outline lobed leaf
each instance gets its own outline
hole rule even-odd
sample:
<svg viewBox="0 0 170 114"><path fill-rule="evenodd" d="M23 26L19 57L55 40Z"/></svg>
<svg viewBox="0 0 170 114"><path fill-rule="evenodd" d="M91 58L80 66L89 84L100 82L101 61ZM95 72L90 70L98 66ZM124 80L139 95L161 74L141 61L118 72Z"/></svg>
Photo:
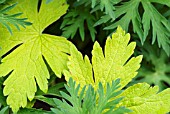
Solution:
<svg viewBox="0 0 170 114"><path fill-rule="evenodd" d="M82 87L87 84L91 84L95 89L96 91L99 82L101 82L103 85L112 80L119 78L121 79L121 89L131 81L133 77L135 77L137 73L136 70L138 70L139 66L140 61L141 63L142 56L134 57L129 60L128 60L131 55L133 54L135 46L135 42L133 42L129 44L128 43L130 39L130 35L129 34L125 34L125 30L124 32L121 27L118 27L117 32L113 34L112 35L112 40L109 36L106 42L104 53L104 55L102 49L98 43L96 41L93 47L92 55L92 64L91 64L89 59L86 55L84 58L84 61L81 53L77 51L77 49L73 46L70 47L70 51L71 55L69 57L69 61L67 65L68 65L69 71L64 70L64 74L67 81L71 76L76 82L81 84L80 86Z"/></svg>
<svg viewBox="0 0 170 114"><path fill-rule="evenodd" d="M142 56L135 57L129 58L133 53L135 47L135 43L133 42L129 44L130 36L129 34L125 34L121 27L118 27L116 32L112 34L112 39L109 37L107 38L104 53L104 55L101 46L96 42L94 45L92 53L92 66L87 56L85 56L84 61L81 54L75 47L71 47L68 65L69 70L64 72L65 77L67 81L70 77L72 78L81 85L77 85L82 88L86 85L91 85L95 91L98 91L100 99L97 96L98 102L98 106L102 107L105 102L105 97L101 97L105 94L113 96L107 91L110 87L103 84L109 83L113 80L120 78L121 80L121 87L116 89L121 89L127 85L137 74L136 70L138 70L140 62L141 62ZM131 114L146 114L151 113L164 114L170 111L170 89L167 89L159 93L157 93L159 89L158 86L152 88L149 84L143 83L139 83L128 88L123 92L117 96L117 93L113 94L118 98L124 97L124 99L115 107L119 108L123 106L127 107L132 110ZM114 98L109 101L114 102L115 98ZM114 105L110 105L110 107L113 106ZM96 85L99 84L99 87ZM67 98L69 97L64 97Z"/></svg>
<svg viewBox="0 0 170 114"><path fill-rule="evenodd" d="M18 111L20 107L26 107L27 103L27 97L31 101L34 97L35 93L37 90L37 84L43 92L47 92L48 88L48 81L47 81L50 77L47 67L44 61L44 58L51 68L58 77L61 77L62 70L67 68L66 64L67 58L69 51L69 42L64 38L59 36L55 36L47 34L43 34L43 30L51 24L62 16L66 11L68 7L65 0L59 0L46 4L46 0L42 0L40 7L39 12L37 11L38 7L38 0L30 0L26 1L20 0L14 0L10 3L18 2L18 5L9 13L15 13L19 11L24 13L20 17L26 17L33 24L25 29L22 29L19 33L13 26L13 35L10 35L4 27L0 27L1 38L0 45L3 48L0 51L0 56L3 57L2 62L0 65L0 76L5 76L10 73L9 77L5 80L4 84L5 86L3 91L5 96L7 96L7 104L11 107L14 112Z"/></svg>
<svg viewBox="0 0 170 114"><path fill-rule="evenodd" d="M129 114L149 114L147 113L156 114L164 114L170 111L170 103L169 105L170 99L170 89L167 89L159 93L158 94L159 88L158 86L150 87L150 85L146 83L138 83L126 89L119 97L122 96L124 96L124 98L119 105L120 106L124 106L134 111Z"/></svg>

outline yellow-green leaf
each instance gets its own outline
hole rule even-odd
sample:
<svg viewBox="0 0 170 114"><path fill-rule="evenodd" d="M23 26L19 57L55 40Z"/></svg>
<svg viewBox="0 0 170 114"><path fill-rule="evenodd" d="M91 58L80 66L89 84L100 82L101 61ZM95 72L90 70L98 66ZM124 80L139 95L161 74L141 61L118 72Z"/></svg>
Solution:
<svg viewBox="0 0 170 114"><path fill-rule="evenodd" d="M110 82L119 78L121 79L121 88L125 87L132 79L134 77L135 77L140 66L140 61L141 63L142 56L134 57L130 58L134 51L135 45L135 43L133 42L129 44L130 36L129 34L125 34L125 33L120 26L115 33L113 33L112 38L108 37L106 41L106 44L104 50L104 54L98 42L95 42L92 53L92 64L90 64L90 60L86 55L84 59L81 53L73 46L70 47L70 52L69 61L67 65L69 69L64 71L64 74L67 81L71 77L78 83L80 84L81 88L85 85L90 84L97 90L97 86L100 81L104 86L107 82ZM131 114L164 114L170 111L170 89L167 89L162 92L158 93L157 93L159 90L158 86L153 87L153 88L149 85L145 83L140 83L126 89L121 95L117 96L118 98L123 97L125 98L117 105L117 107L124 106L132 110Z"/></svg>
<svg viewBox="0 0 170 114"><path fill-rule="evenodd" d="M133 110L132 114L165 114L170 111L170 89L167 89L159 93L158 94L159 88L158 86L152 87L150 87L150 85L146 83L138 83L140 84L136 84L128 88L120 95L117 97L124 96L124 98L119 105L120 106L124 106L132 110Z"/></svg>
<svg viewBox="0 0 170 114"><path fill-rule="evenodd" d="M90 84L96 89L97 86L100 81L104 86L107 82L111 82L116 79L119 78L121 79L121 89L131 81L133 77L135 77L137 73L136 71L139 69L141 60L142 60L142 56L134 57L133 57L129 60L128 60L133 53L134 51L135 46L135 42L128 44L130 39L130 35L129 34L125 34L125 30L124 32L121 27L118 27L116 33L113 33L112 38L108 37L106 43L104 51L104 54L98 42L95 42L92 53L92 66L90 63L89 59L86 55L84 59L84 61L80 52L73 46L70 47L70 51L71 55L69 56L69 60L68 65L69 71L64 71L65 76L67 81L71 76L77 83L80 83L82 88L85 84Z"/></svg>
<svg viewBox="0 0 170 114"><path fill-rule="evenodd" d="M0 26L0 31L1 35L0 36L1 40L0 42L0 46L3 50L0 50L0 56L5 56L2 60L2 64L0 64L0 76L5 76L11 72L13 72L9 76L4 83L5 87L3 92L6 97L8 94L7 100L7 104L11 107L14 112L17 112L20 107L25 107L27 104L27 97L31 101L34 97L36 90L37 90L36 83L42 91L46 92L48 88L48 83L47 79L49 79L49 73L46 65L43 59L45 59L51 68L55 73L59 77L61 77L62 70L67 68L66 63L68 57L67 53L69 53L69 42L64 38L59 36L55 36L47 34L43 34L44 29L58 19L64 14L65 14L68 7L65 0L56 0L46 4L46 0L42 0L39 11L38 10L38 0L13 0L9 3L18 3L16 7L10 12L12 13L23 12L23 17L27 17L28 21L33 24L25 29L23 28L19 31L13 27L13 35L10 34L4 27ZM12 52L10 51L12 48Z"/></svg>

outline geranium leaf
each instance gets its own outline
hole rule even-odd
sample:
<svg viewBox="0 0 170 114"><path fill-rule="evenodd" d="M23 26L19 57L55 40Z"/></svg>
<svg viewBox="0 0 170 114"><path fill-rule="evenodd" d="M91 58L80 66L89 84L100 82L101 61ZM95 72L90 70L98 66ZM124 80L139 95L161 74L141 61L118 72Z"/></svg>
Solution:
<svg viewBox="0 0 170 114"><path fill-rule="evenodd" d="M170 103L169 105L170 99L170 89L167 89L159 93L158 94L159 88L158 86L150 87L150 85L146 83L139 83L130 87L123 92L119 97L121 96L125 96L121 103L120 102L120 106L125 106L130 109L133 110L132 114L149 114L147 113L156 114L164 114L170 111Z"/></svg>
<svg viewBox="0 0 170 114"><path fill-rule="evenodd" d="M137 72L135 71L140 67L139 63L141 62L142 56L134 57L127 61L132 54L133 54L135 46L135 42L133 42L128 45L129 39L130 41L130 36L129 34L125 34L125 30L124 32L121 27L118 27L117 31L112 36L112 40L110 37L107 39L104 53L104 55L102 49L98 43L99 42L95 42L92 53L92 66L88 58L89 57L85 56L84 61L80 52L78 52L76 48L72 45L70 51L71 55L69 56L69 60L68 65L69 71L64 71L65 76L67 81L71 76L76 82L81 84L80 86L82 87L87 84L91 84L96 90L99 82L100 82L104 85L108 82L110 82L115 79L120 78L121 80L121 88L122 88L131 81L132 78L136 76ZM92 70L93 67L93 72Z"/></svg>
<svg viewBox="0 0 170 114"><path fill-rule="evenodd" d="M135 47L135 43L133 42L129 44L130 36L129 34L125 34L121 27L118 27L116 32L112 34L112 39L109 37L107 38L104 53L104 55L102 49L97 41L94 45L92 53L92 66L87 56L85 56L84 61L81 54L75 47L71 46L71 47L68 65L69 70L67 72L65 69L64 74L65 75L67 82L69 77L72 77L75 81L79 83L81 88L83 88L83 86L91 84L94 88L94 90L100 90L104 88L105 90L109 87L104 86L102 87L97 87L97 84L101 83L102 84L111 83L111 81L119 78L122 80L120 81L121 87L118 89L121 89L127 85L136 75L137 74L136 69L138 71L142 57L143 56L133 57L130 60L130 57L133 53ZM167 89L159 93L157 93L159 90L158 86L156 86L152 88L149 84L144 83L140 83L126 89L122 94L117 96L117 98L124 97L122 101L120 101L119 105L115 106L118 108L124 106L134 111L129 113L136 114L149 114L147 113L156 114L164 114L170 111L170 103L169 105L170 99L170 89ZM101 92L102 95L105 92ZM100 105L100 102L98 102L98 105ZM114 101L112 98L111 102ZM102 99L102 100L104 101L103 97Z"/></svg>
<svg viewBox="0 0 170 114"><path fill-rule="evenodd" d="M13 27L13 35L10 34L4 27L0 27L1 38L0 45L2 49L0 52L0 56L3 56L2 63L0 66L0 76L5 76L11 72L11 73L4 83L5 87L4 88L4 95L7 96L8 94L7 100L7 104L11 107L14 112L18 111L19 107L25 107L27 104L27 97L31 101L34 97L35 93L37 89L36 85L36 81L39 87L43 92L47 92L48 87L47 83L50 76L45 63L44 58L55 73L59 77L61 77L62 70L67 68L66 65L67 57L67 53L69 53L69 42L65 38L42 33L45 28L58 19L65 13L68 7L65 0L59 0L46 4L46 0L42 0L39 11L38 13L38 0L14 0L10 3L16 2L18 3L16 7L11 10L11 13L19 12L23 12L23 17L27 17L28 21L33 24L25 29L23 28L19 31Z"/></svg>

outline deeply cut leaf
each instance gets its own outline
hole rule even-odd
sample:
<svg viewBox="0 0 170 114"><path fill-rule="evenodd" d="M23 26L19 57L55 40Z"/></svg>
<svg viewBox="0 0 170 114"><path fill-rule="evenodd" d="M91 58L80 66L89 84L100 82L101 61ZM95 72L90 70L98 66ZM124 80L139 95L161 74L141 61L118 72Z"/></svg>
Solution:
<svg viewBox="0 0 170 114"><path fill-rule="evenodd" d="M164 5L168 7L170 7L170 1L168 0L130 0L126 2L122 2L122 5L116 6L115 9L114 14L115 12L115 20L114 20L109 16L111 15L106 15L102 16L100 20L95 23L95 26L99 25L106 22L111 21L111 24L103 29L114 29L119 25L121 25L124 30L128 31L130 23L132 23L134 33L137 33L140 39L142 44L144 43L151 30L152 32L152 44L154 44L157 40L159 47L163 48L167 55L170 55L170 44L169 40L170 34L170 22L160 13L162 9L158 10L155 4L156 3ZM143 8L143 12L142 10Z"/></svg>
<svg viewBox="0 0 170 114"><path fill-rule="evenodd" d="M60 28L63 30L63 34L61 34L67 38L71 37L72 38L74 37L77 31L79 31L79 33L81 37L82 41L84 41L85 33L86 29L85 31L85 24L87 24L87 27L90 33L90 35L93 41L95 40L95 36L96 32L95 28L93 26L95 22L95 20L96 20L94 16L90 14L88 8L84 8L83 6L80 11L75 9L70 11L69 14L68 12L64 18L64 22L63 20L62 24Z"/></svg>
<svg viewBox="0 0 170 114"><path fill-rule="evenodd" d="M4 27L0 27L1 38L0 45L3 48L0 52L0 56L6 56L2 60L2 64L0 64L0 76L5 76L12 71L8 78L4 82L5 87L4 88L4 95L7 96L8 94L7 100L7 104L11 107L14 112L18 111L19 107L25 107L27 104L27 97L31 101L34 97L36 90L36 81L41 91L46 92L48 88L47 82L48 83L47 79L49 79L49 74L46 66L44 60L45 59L51 68L55 73L59 77L61 77L62 69L66 69L67 53L69 53L69 43L66 39L62 37L45 34L42 33L44 29L55 21L63 15L66 11L68 7L64 0L55 0L55 2L51 2L46 5L46 0L42 0L40 7L39 12L37 11L38 7L38 0L14 0L10 3L14 3L18 2L17 6L10 12L13 13L18 12L23 12L23 17L27 17L29 22L34 23L25 29L23 29L19 32L13 27L13 35L10 35ZM12 53L10 50L12 49ZM10 51L8 55L7 53Z"/></svg>
<svg viewBox="0 0 170 114"><path fill-rule="evenodd" d="M121 89L127 85L136 75L137 74L136 70L140 67L139 63L141 62L142 56L134 57L130 59L129 58L133 53L134 47L135 49L135 44L133 43L128 44L130 38L129 34L125 34L125 33L119 26L117 30L112 36L112 40L110 37L106 40L105 50L104 51L104 56L102 50L102 49L97 42L94 45L94 47L92 53L92 65L90 62L87 56L85 56L84 61L81 54L75 47L71 47L68 65L69 71L64 72L67 82L69 77L72 77L76 82L80 83L80 85L81 89L85 85L91 84L94 88L96 90L98 90L97 84L102 83L103 85L107 83L107 82L111 83L111 81L116 79L119 78L121 79ZM157 94L158 90L158 86L153 87L153 88L149 85L145 83L139 83L126 89L121 95L117 96L118 98L120 97L124 97L123 101L121 101L117 107L123 106L127 107L132 110L133 110L132 114L149 114L147 113L156 114L164 114L170 111L170 89L167 89ZM106 90L107 86L104 86L105 90Z"/></svg>
<svg viewBox="0 0 170 114"><path fill-rule="evenodd" d="M73 82L72 78L70 78L68 84L69 82L69 86L65 85L65 87L69 93L70 94L64 93L66 92L61 92L62 97L66 99L61 100L54 98L53 100L49 98L46 98L44 101L49 104L52 105L55 103L56 106L54 106L55 108L50 109L56 114L123 114L129 112L130 112L130 110L124 107L118 107L120 108L115 107L122 99L122 97L117 98L112 101L109 101L113 98L114 98L119 95L122 91L117 91L117 90L120 86L118 85L120 81L119 79L112 81L111 86L108 82L106 86L107 88L105 93L104 91L103 84L99 83L97 92L96 90L95 92L94 89L90 84L87 88L87 89L86 93L85 90L86 86L84 86L82 90L81 90L79 95L78 92L79 94L80 85L76 86L76 84L77 83ZM96 99L96 96L99 96L98 99ZM70 104L67 102L68 100L70 103Z"/></svg>
<svg viewBox="0 0 170 114"><path fill-rule="evenodd" d="M131 55L133 54L135 46L135 42L133 42L129 44L128 43L130 39L130 35L129 34L125 34L125 30L124 32L121 27L118 27L117 32L112 35L112 40L109 36L106 42L104 55L102 49L98 43L99 42L95 42L92 53L92 65L89 60L89 59L86 55L83 60L82 54L80 52L79 53L75 47L71 46L70 49L71 56L69 56L69 60L68 65L69 71L64 71L64 74L67 81L71 76L77 83L80 83L82 87L87 84L91 84L95 89L96 91L99 82L101 82L103 85L116 79L119 78L121 79L121 88L122 88L131 81L133 77L135 77L137 73L136 70L140 67L139 63L141 62L142 58L142 56L134 57L129 60L128 60Z"/></svg>

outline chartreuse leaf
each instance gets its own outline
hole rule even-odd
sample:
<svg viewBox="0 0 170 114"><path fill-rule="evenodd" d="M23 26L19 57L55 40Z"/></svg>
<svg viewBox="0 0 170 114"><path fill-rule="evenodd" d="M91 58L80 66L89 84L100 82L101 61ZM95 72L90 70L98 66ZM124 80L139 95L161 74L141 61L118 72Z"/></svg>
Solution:
<svg viewBox="0 0 170 114"><path fill-rule="evenodd" d="M136 71L140 66L139 62L140 63L142 59L142 56L134 57L132 57L128 62L129 57L133 54L135 46L135 42L133 42L129 44L128 43L130 39L130 35L129 34L125 34L125 30L124 32L121 27L118 27L117 32L112 35L112 37L113 38L109 37L108 38L105 46L104 55L102 49L98 43L99 42L95 42L92 53L92 64L91 64L89 59L86 55L83 60L82 54L73 46L70 47L70 51L71 55L69 56L69 60L68 65L69 71L64 70L65 77L67 81L71 76L76 82L81 84L80 86L82 87L87 84L91 84L95 89L96 91L99 82L101 82L103 85L116 79L119 78L121 79L121 88L122 88L131 81L133 77L135 77L137 73Z"/></svg>
<svg viewBox="0 0 170 114"><path fill-rule="evenodd" d="M124 33L126 32L121 29L123 28L118 27L116 32L112 34L112 40L109 36L106 42L104 53L104 56L102 49L97 42L94 45L94 47L92 53L92 64L90 64L90 62L87 56L85 56L84 61L81 54L75 47L71 46L70 51L71 55L69 56L69 60L68 65L69 71L64 71L64 74L68 82L68 78L72 77L77 83L79 83L81 88L83 88L85 84L86 85L90 84L95 88L93 89L98 90L97 84L102 83L104 88L108 88L103 84L110 83L117 78L121 78L121 83L120 81L121 87L118 89L121 89L127 85L136 75L137 74L136 70L140 67L139 63L141 62L142 56L134 57L133 56L130 60L129 58L133 53L133 51L135 47L135 43L133 42L129 44L128 43L130 39L130 35ZM121 95L117 96L117 98L122 97L126 97L116 106L118 107L123 106L127 107L132 110L134 111L130 113L139 114L149 114L147 113L156 114L164 114L170 111L170 89L167 89L162 92L157 94L158 90L157 86L153 87L153 88L149 85L145 83L139 83L125 90Z"/></svg>
<svg viewBox="0 0 170 114"><path fill-rule="evenodd" d="M65 38L42 33L44 29L63 15L66 11L68 7L65 0L55 0L55 2L51 2L46 5L46 0L42 0L40 7L39 12L37 11L38 7L38 0L14 0L10 2L18 3L16 7L11 10L11 14L19 11L23 13L22 17L27 17L29 22L33 24L25 29L22 28L19 33L17 29L13 28L13 35L10 34L4 27L0 27L1 38L0 45L2 49L0 52L0 56L3 56L0 66L0 76L5 76L11 72L11 73L4 83L5 87L3 92L6 97L8 94L7 100L7 104L11 107L14 112L17 112L20 107L26 107L27 103L27 97L31 101L34 97L35 93L37 90L36 83L43 92L47 92L48 87L47 83L50 76L45 63L44 60L45 59L51 68L58 77L61 77L62 69L66 69L67 53L69 53L69 42Z"/></svg>
<svg viewBox="0 0 170 114"><path fill-rule="evenodd" d="M154 114L164 114L170 111L170 89L167 89L159 93L158 94L159 88L158 86L150 87L150 85L146 83L139 83L132 86L131 86L124 91L119 97L121 96L125 96L124 98L119 105L120 106L124 106L132 110L133 110L132 114L149 114L147 113Z"/></svg>

